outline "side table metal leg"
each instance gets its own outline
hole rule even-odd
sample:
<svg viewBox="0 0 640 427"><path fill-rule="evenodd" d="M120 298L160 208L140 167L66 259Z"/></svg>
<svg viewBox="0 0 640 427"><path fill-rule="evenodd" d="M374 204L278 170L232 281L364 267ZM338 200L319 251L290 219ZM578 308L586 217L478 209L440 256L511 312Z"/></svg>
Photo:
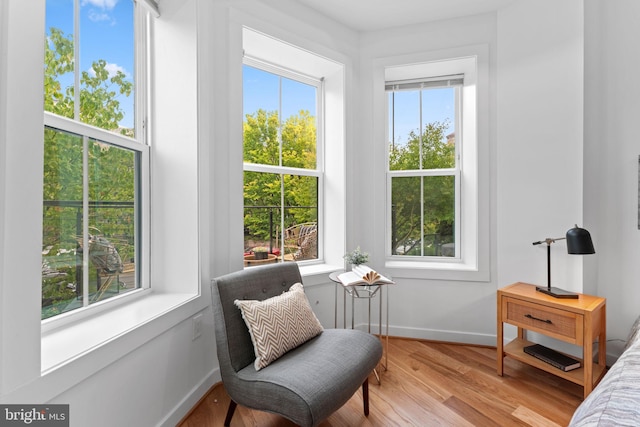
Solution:
<svg viewBox="0 0 640 427"><path fill-rule="evenodd" d="M368 301L368 332L370 335L371 331L371 298L369 298Z"/></svg>
<svg viewBox="0 0 640 427"><path fill-rule="evenodd" d="M382 316L383 294L383 290L380 291L379 310L379 336L381 340L382 338Z"/></svg>
<svg viewBox="0 0 640 427"><path fill-rule="evenodd" d="M354 303L355 299L353 293L351 296L352 307L351 308L351 316L352 320L351 324L351 328L354 329L354 312L355 314L354 307Z"/></svg>
<svg viewBox="0 0 640 427"><path fill-rule="evenodd" d="M346 295L347 293L343 286L343 288L343 328L346 329Z"/></svg>
<svg viewBox="0 0 640 427"><path fill-rule="evenodd" d="M375 292L374 293L369 295L368 302L368 333L371 333L371 300ZM376 366L373 371L377 381L380 386L381 383L381 372L378 371L378 366ZM377 288L379 289L381 293L380 287ZM380 298L382 298L382 295L380 295Z"/></svg>
<svg viewBox="0 0 640 427"><path fill-rule="evenodd" d="M383 322L383 293L384 289L380 289L379 314L379 337L383 344L384 350L384 362L382 365L385 371L387 370L388 354L388 286L386 290L387 296L386 302L387 306L386 319L386 332L384 336L382 332L383 328L382 324Z"/></svg>
<svg viewBox="0 0 640 427"><path fill-rule="evenodd" d="M338 312L337 306L338 284L334 282L334 328L337 328L337 310Z"/></svg>
<svg viewBox="0 0 640 427"><path fill-rule="evenodd" d="M388 355L389 327L389 286L387 286L386 289L386 322L386 327L385 338L386 342L385 345L386 349L385 354L385 369L387 369L388 365Z"/></svg>

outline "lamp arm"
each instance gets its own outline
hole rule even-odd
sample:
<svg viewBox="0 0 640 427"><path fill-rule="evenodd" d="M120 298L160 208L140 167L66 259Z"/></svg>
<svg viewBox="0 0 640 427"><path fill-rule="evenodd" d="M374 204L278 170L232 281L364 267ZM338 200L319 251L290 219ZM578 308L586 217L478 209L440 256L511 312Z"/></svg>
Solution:
<svg viewBox="0 0 640 427"><path fill-rule="evenodd" d="M565 237L559 237L557 238L547 238L543 240L534 242L531 244L536 245L538 245L544 243L545 243L548 245L555 242L559 240L564 240L567 238Z"/></svg>

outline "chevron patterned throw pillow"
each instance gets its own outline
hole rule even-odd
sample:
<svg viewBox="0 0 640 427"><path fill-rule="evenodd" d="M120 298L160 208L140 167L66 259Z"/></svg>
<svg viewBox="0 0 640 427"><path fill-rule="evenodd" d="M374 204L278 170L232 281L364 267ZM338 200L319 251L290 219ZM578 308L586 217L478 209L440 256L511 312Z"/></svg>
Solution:
<svg viewBox="0 0 640 427"><path fill-rule="evenodd" d="M243 318L249 330L254 347L256 358L254 365L256 370L260 370L287 352L321 333L323 328L312 310L304 291L302 283L296 283L287 291L282 294L262 301L254 300L235 300L234 304L241 310Z"/></svg>

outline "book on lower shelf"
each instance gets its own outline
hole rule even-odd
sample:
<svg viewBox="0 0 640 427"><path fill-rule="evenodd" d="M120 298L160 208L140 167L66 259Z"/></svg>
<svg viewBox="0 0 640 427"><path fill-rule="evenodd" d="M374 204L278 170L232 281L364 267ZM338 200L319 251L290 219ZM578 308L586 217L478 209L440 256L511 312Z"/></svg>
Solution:
<svg viewBox="0 0 640 427"><path fill-rule="evenodd" d="M581 364L579 360L573 358L546 347L538 344L523 347L524 352L541 360L555 367L564 371L569 371L580 368Z"/></svg>
<svg viewBox="0 0 640 427"><path fill-rule="evenodd" d="M384 284L394 284L394 282L365 265L359 265L353 267L352 271L346 272L338 275L339 281L345 286L363 285Z"/></svg>

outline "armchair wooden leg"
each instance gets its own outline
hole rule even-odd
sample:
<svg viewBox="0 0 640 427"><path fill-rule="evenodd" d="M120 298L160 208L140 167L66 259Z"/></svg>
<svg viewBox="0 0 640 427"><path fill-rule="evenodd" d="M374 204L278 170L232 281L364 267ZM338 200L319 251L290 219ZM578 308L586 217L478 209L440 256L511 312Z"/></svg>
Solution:
<svg viewBox="0 0 640 427"><path fill-rule="evenodd" d="M237 405L236 401L230 400L230 402L226 416L224 423L224 427L228 427L230 426L230 422L234 414L234 412L237 406Z"/></svg>
<svg viewBox="0 0 640 427"><path fill-rule="evenodd" d="M364 412L365 416L369 416L369 393L368 382L368 378L363 382L362 386L363 396Z"/></svg>

